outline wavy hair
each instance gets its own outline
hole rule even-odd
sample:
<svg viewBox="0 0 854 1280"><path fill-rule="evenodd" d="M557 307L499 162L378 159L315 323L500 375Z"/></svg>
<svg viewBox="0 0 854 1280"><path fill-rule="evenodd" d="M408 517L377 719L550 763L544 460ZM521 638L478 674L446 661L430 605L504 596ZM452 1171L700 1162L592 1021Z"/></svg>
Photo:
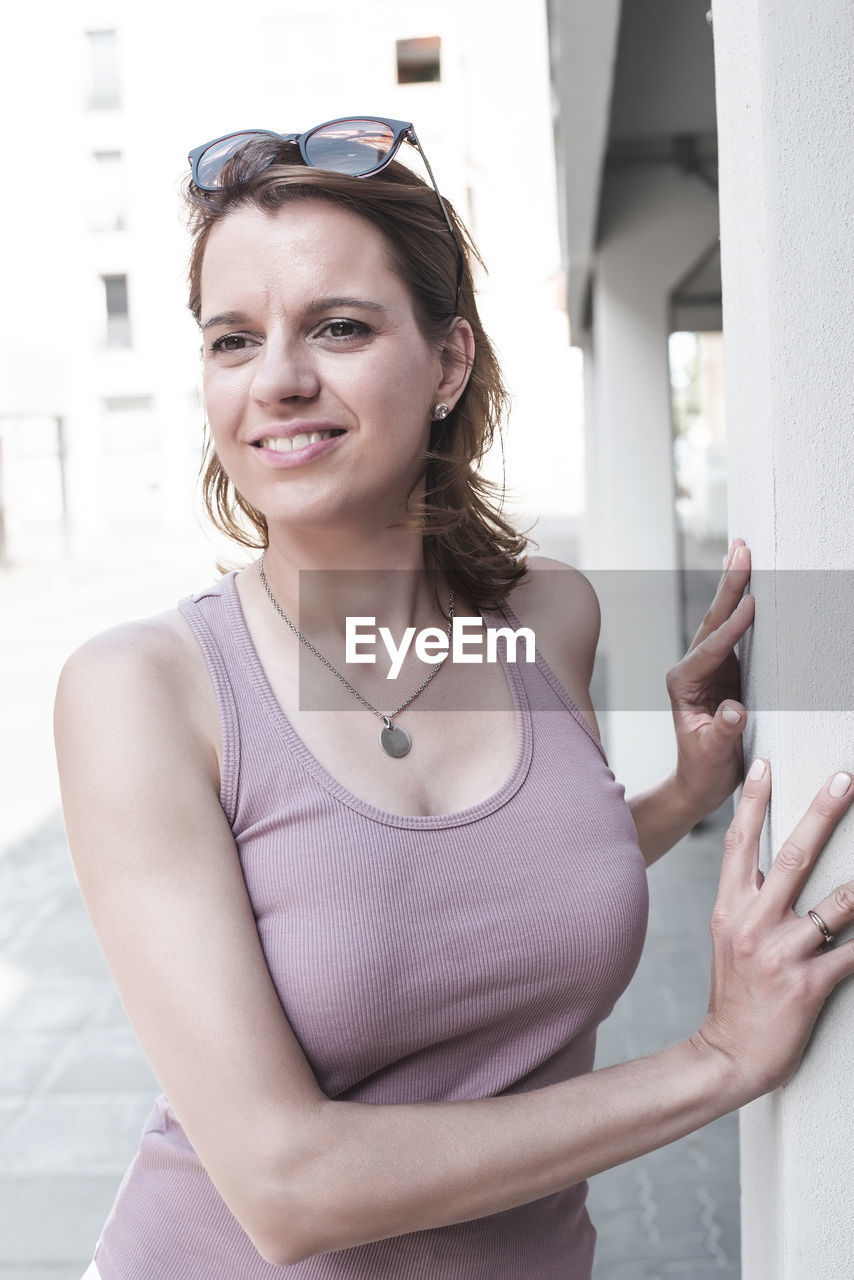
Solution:
<svg viewBox="0 0 854 1280"><path fill-rule="evenodd" d="M350 210L379 227L389 247L392 267L409 289L417 325L427 341L439 345L452 331L457 315L468 321L474 333L475 353L468 383L449 417L432 424L428 450L424 454L425 493L423 502L407 494L407 518L399 526L423 534L425 563L442 572L453 589L479 607L498 604L526 571L525 550L528 541L502 515L504 487L485 478L477 469L497 434L499 440L509 401L495 352L478 316L471 266L473 259L484 266L475 245L449 203L445 203L462 245L463 267L459 305L455 307L458 255L432 187L396 161L372 177L357 177L304 166L295 145L264 137L245 146L223 168L220 188L213 193L200 192L188 179L185 189L192 243L189 267L189 309L199 323L201 271L208 238L214 226L239 208L251 206L273 215L295 200L322 199ZM268 545L267 518L238 492L223 468L208 433L200 470L203 498L209 517L218 529L247 548L262 549Z"/></svg>

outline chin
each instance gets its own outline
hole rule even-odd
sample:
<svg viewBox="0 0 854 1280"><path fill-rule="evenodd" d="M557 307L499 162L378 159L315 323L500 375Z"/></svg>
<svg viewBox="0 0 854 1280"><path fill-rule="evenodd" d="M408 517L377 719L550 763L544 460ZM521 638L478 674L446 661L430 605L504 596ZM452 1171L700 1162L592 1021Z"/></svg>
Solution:
<svg viewBox="0 0 854 1280"><path fill-rule="evenodd" d="M328 502L296 502L266 503L255 508L263 512L269 527L277 527L284 531L289 529L300 530L304 529L331 533L337 529L351 529L355 526L375 524L377 504L368 498L357 504L334 505Z"/></svg>

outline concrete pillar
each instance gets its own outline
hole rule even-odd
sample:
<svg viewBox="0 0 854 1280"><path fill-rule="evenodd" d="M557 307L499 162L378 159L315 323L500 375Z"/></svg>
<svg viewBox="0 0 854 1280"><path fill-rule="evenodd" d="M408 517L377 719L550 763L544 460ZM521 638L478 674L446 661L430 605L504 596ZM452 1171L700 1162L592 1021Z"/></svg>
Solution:
<svg viewBox="0 0 854 1280"><path fill-rule="evenodd" d="M750 714L745 753L771 759L773 792L762 862L764 870L822 782L836 767L854 768L851 655L854 506L851 501L851 370L854 365L852 233L854 126L854 13L848 0L784 6L767 1L715 0L713 10L720 159L720 194L731 532L743 535L753 549L756 620L744 656ZM742 1111L743 1280L849 1280L854 1266L854 1181L851 1155L854 1137L854 986L850 981L830 999L795 1078L784 1088ZM795 909L803 915L835 884L852 876L851 843L854 820L850 814L826 849Z"/></svg>
<svg viewBox="0 0 854 1280"><path fill-rule="evenodd" d="M596 437L590 454L588 504L595 523L586 531L582 568L609 572L590 575L599 592L603 610L602 651L608 686L607 734L612 766L629 793L658 780L675 762L673 727L664 682L665 670L681 656L668 347L671 292L718 236L716 197L702 182L669 166L607 175L603 192L603 217L593 287L592 358L585 369L586 401L592 405ZM660 711L637 705L638 672L660 672Z"/></svg>

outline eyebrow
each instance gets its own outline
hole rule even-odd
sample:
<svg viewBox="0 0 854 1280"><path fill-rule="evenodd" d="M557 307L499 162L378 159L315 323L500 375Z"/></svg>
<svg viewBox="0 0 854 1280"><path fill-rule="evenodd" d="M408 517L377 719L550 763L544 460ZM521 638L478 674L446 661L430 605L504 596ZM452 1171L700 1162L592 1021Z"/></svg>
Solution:
<svg viewBox="0 0 854 1280"><path fill-rule="evenodd" d="M329 296L316 299L310 302L306 309L307 314L314 314L326 310L341 307L355 307L378 312L386 311L386 307L374 301L344 295L342 296Z"/></svg>
<svg viewBox="0 0 854 1280"><path fill-rule="evenodd" d="M228 325L241 324L247 322L247 317L244 313L236 311L231 311L215 315L210 318L201 325L202 331L221 325Z"/></svg>
<svg viewBox="0 0 854 1280"><path fill-rule="evenodd" d="M380 303L345 295L323 297L311 300L305 308L305 314L314 315L330 309L336 309L341 307L358 308L375 312L384 312L388 309ZM247 315L239 311L227 311L211 317L201 325L203 331L222 325L235 325L248 323Z"/></svg>

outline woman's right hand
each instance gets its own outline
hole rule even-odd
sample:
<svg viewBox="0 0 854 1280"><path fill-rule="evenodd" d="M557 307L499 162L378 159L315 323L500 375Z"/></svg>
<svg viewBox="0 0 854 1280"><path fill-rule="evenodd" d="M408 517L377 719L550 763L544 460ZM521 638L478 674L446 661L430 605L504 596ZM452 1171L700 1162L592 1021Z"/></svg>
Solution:
<svg viewBox="0 0 854 1280"><path fill-rule="evenodd" d="M711 921L714 951L711 995L707 1014L693 1040L696 1046L715 1050L729 1057L749 1100L786 1082L797 1067L823 1003L838 982L854 972L854 940L827 949L820 929L808 914L801 916L793 909L820 852L854 797L854 787L849 773L835 773L819 791L777 855L764 881L758 866L759 839L771 792L770 764L757 760L744 781L742 794L724 841L724 855L718 895ZM834 936L854 920L854 881L848 881L812 907ZM760 762L765 767L760 776L754 776Z"/></svg>

